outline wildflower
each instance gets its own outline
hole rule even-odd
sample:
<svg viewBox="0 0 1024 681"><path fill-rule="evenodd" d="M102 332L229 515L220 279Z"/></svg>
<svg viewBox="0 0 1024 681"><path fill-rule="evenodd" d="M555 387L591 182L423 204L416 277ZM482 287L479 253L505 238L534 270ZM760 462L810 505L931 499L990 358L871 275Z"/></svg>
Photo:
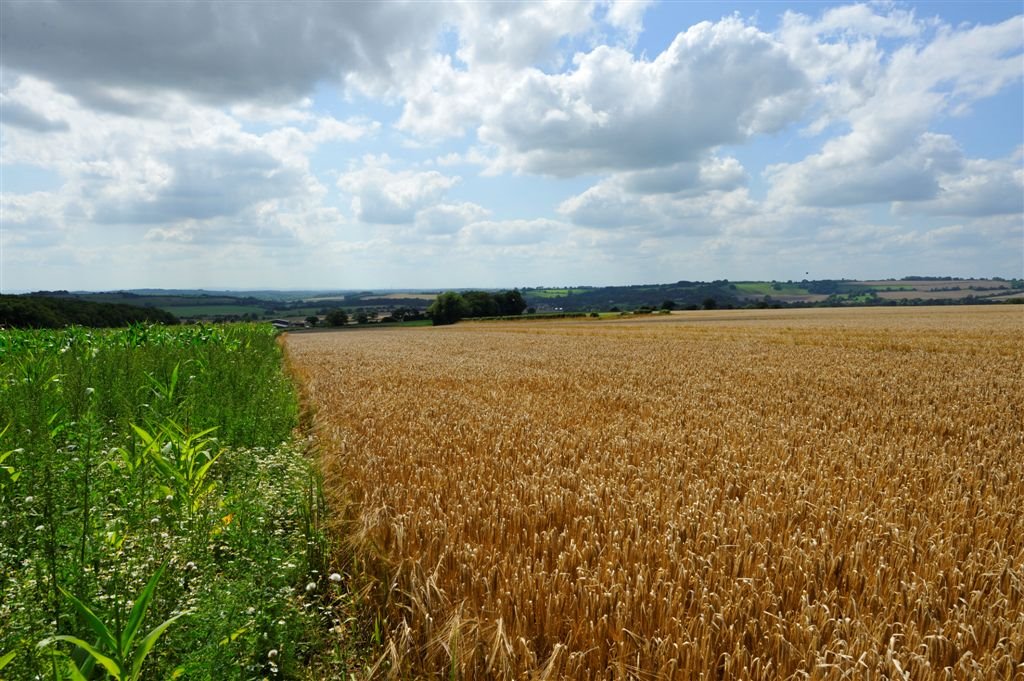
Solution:
<svg viewBox="0 0 1024 681"><path fill-rule="evenodd" d="M271 649L268 653L268 659L272 659L276 658L278 654L278 650L274 649Z"/></svg>
<svg viewBox="0 0 1024 681"><path fill-rule="evenodd" d="M25 497L25 503L31 503L34 501L34 497L30 495Z"/></svg>
<svg viewBox="0 0 1024 681"><path fill-rule="evenodd" d="M335 583L339 583L343 580L340 574L336 572L330 574L329 579L331 582Z"/></svg>
<svg viewBox="0 0 1024 681"><path fill-rule="evenodd" d="M85 390L86 395L91 395L95 393L95 389L91 387L87 387Z"/></svg>
<svg viewBox="0 0 1024 681"><path fill-rule="evenodd" d="M316 590L316 583L314 582L310 582L306 585L305 589L307 593L310 593Z"/></svg>

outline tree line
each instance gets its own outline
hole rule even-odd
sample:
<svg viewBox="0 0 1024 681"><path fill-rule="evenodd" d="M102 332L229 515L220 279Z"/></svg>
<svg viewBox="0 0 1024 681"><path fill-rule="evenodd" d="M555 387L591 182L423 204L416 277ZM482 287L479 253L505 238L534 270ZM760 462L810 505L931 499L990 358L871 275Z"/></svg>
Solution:
<svg viewBox="0 0 1024 681"><path fill-rule="evenodd" d="M178 324L178 319L173 314L158 308L147 308L115 303L100 303L69 298L57 298L34 295L28 296L0 295L0 326L19 328L60 328L72 325L101 328L125 326L140 322L171 324Z"/></svg>
<svg viewBox="0 0 1024 681"><path fill-rule="evenodd" d="M452 324L464 318L477 318L521 315L528 306L518 288L494 293L485 291L473 290L460 292L448 291L441 293L427 309L426 313L434 325Z"/></svg>

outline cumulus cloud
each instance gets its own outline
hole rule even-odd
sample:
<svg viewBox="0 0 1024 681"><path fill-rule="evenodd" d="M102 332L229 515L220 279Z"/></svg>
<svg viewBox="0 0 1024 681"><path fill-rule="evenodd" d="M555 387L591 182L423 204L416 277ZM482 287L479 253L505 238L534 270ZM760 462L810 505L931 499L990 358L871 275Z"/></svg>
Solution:
<svg viewBox="0 0 1024 681"><path fill-rule="evenodd" d="M889 59L873 36L917 36L923 29L907 12L879 16L863 5L827 12L818 24L798 15L788 15L780 33L795 62L805 66L817 82L822 115L810 128L817 133L836 122L846 124L850 131L826 141L819 152L796 162L771 166L765 171L772 185L772 202L794 202L811 206L835 206L893 202L932 201L947 187L962 183L954 177L965 166L962 153L952 137L927 131L935 118L964 111L977 99L991 95L1020 78L1020 52L1024 44L1018 18L994 25L954 28L939 24L933 39L919 44L909 43L895 50ZM841 26L868 35L854 43L833 44L827 37Z"/></svg>
<svg viewBox="0 0 1024 681"><path fill-rule="evenodd" d="M300 171L286 166L264 151L197 148L175 150L162 157L167 173L165 178L146 195L122 200L117 196L108 196L97 203L92 219L101 223L123 223L150 224L235 216L244 210L261 202L291 195L301 188L304 179ZM94 178L95 184L102 186L104 178L100 176ZM91 186L85 191L92 192Z"/></svg>
<svg viewBox="0 0 1024 681"><path fill-rule="evenodd" d="M898 141L899 153L892 156L887 148L881 156L872 152L883 150L866 143L862 146L851 144L851 135L827 143L821 153L812 155L797 163L771 166L766 169L766 175L772 183L776 197L811 206L837 206L933 199L939 190L939 175L959 170L962 163L962 154L950 136L925 133L908 145L903 139Z"/></svg>
<svg viewBox="0 0 1024 681"><path fill-rule="evenodd" d="M632 45L637 39L643 28L643 15L649 6L653 4L652 0L613 0L610 5L605 16L605 21L612 26L624 32L627 45Z"/></svg>
<svg viewBox="0 0 1024 681"><path fill-rule="evenodd" d="M456 233L467 224L486 219L492 212L477 204L469 202L447 203L439 204L420 210L416 215L416 225L421 233L429 235L447 235Z"/></svg>
<svg viewBox="0 0 1024 681"><path fill-rule="evenodd" d="M745 187L748 177L741 164L734 158L709 157L700 162L683 162L662 168L614 174L580 194L568 198L559 205L558 212L577 225L604 229L626 228L667 233L710 234L719 230L723 221L731 216L745 214L754 209Z"/></svg>
<svg viewBox="0 0 1024 681"><path fill-rule="evenodd" d="M593 15L596 3L591 0L583 0L576 2L561 2L557 0L544 0L540 2L499 2L495 3L471 2L457 5L458 15L454 20L457 28L459 44L456 54L459 60L472 67L488 64L498 64L513 69L539 65L554 67L560 66L559 44L564 37L584 33L594 26Z"/></svg>
<svg viewBox="0 0 1024 681"><path fill-rule="evenodd" d="M536 70L522 71L492 108L486 109L478 137L501 150L500 166L511 170L567 176L593 172L662 166L697 158L715 146L742 142L755 134L777 131L796 118L807 104L807 80L772 37L734 17L714 24L703 22L680 34L653 62L637 58L625 49L603 46L575 57L572 71L551 75Z"/></svg>
<svg viewBox="0 0 1024 681"><path fill-rule="evenodd" d="M896 202L893 209L899 214L909 214L918 213L941 216L978 217L994 215L1024 215L1024 171L1018 158L996 160L976 159L965 160L958 168L959 172L942 174L937 177L938 189L929 200L914 202Z"/></svg>
<svg viewBox="0 0 1024 681"><path fill-rule="evenodd" d="M444 175L437 171L390 170L386 167L391 159L367 157L363 166L339 176L337 186L350 196L352 209L356 217L363 222L382 224L408 224L414 221L419 211L440 202L447 190L457 184L460 178Z"/></svg>

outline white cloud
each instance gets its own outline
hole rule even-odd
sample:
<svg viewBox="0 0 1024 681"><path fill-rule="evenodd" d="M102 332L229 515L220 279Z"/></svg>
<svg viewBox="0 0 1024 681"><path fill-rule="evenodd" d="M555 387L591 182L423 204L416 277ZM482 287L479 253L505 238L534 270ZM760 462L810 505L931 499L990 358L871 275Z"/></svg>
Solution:
<svg viewBox="0 0 1024 681"><path fill-rule="evenodd" d="M653 0L612 0L604 19L607 23L625 33L627 46L632 46L636 41L643 28L643 15L649 6L653 4Z"/></svg>
<svg viewBox="0 0 1024 681"><path fill-rule="evenodd" d="M301 242L343 222L335 210L320 206L327 192L310 170L308 156L326 142L349 142L374 133L378 125L358 118L343 122L324 115L282 116L303 127L276 127L261 135L245 132L241 121L225 111L195 103L181 95L165 95L159 117L135 118L82 106L78 100L55 90L52 84L26 75L5 91L5 99L67 123L67 127L41 135L22 127L4 128L3 153L5 163L27 163L56 172L63 184L55 194L58 212L33 204L38 217L56 225L85 259L93 246L77 242L78 234L93 233L91 242L121 249L134 240L166 240L198 247L231 238L278 245L287 240ZM4 192L8 204L18 196Z"/></svg>
<svg viewBox="0 0 1024 681"><path fill-rule="evenodd" d="M420 210L415 217L417 229L422 233L429 235L443 235L454 234L467 224L483 220L490 216L491 212L485 208L477 204L469 202L439 204Z"/></svg>
<svg viewBox="0 0 1024 681"><path fill-rule="evenodd" d="M558 212L575 224L603 229L626 228L667 233L708 234L718 231L723 222L737 215L745 215L755 209L745 188L747 176L741 164L733 158L710 157L701 162L682 162L663 168L614 174L580 194L567 199L559 205Z"/></svg>
<svg viewBox="0 0 1024 681"><path fill-rule="evenodd" d="M795 202L813 206L832 206L933 200L945 186L958 184L955 175L963 166L962 154L952 137L927 132L935 118L963 111L979 98L989 96L1021 77L1020 51L1024 44L1019 19L991 26L979 26L956 29L940 24L933 40L922 44L908 43L896 49L887 60L872 36L852 43L834 43L827 36L842 27L872 35L918 36L924 28L905 12L879 16L863 5L829 11L817 25L798 15L788 15L779 34L796 62L806 67L817 83L823 113L810 129L818 133L838 121L849 126L849 132L824 142L821 151L798 162L771 166L765 171L772 184L772 203Z"/></svg>
<svg viewBox="0 0 1024 681"><path fill-rule="evenodd" d="M557 221L546 219L521 219L519 220L487 221L475 222L465 227L462 231L462 237L470 244L490 246L532 246L552 239L556 233L566 230L565 224Z"/></svg>
<svg viewBox="0 0 1024 681"><path fill-rule="evenodd" d="M924 133L910 146L904 140L892 141L899 153L891 155L889 149L868 139L859 147L853 140L866 136L853 134L828 142L821 153L809 156L800 163L772 165L766 169L766 175L773 185L774 199L789 201L811 206L838 206L899 201L918 201L931 199L939 192L939 175L959 170L963 156L951 136Z"/></svg>
<svg viewBox="0 0 1024 681"><path fill-rule="evenodd" d="M992 160L972 159L963 162L959 172L943 174L937 178L938 190L930 200L915 202L896 202L893 209L900 214L922 213L927 215L980 217L991 215L1024 215L1024 170L1017 159Z"/></svg>
<svg viewBox="0 0 1024 681"><path fill-rule="evenodd" d="M485 109L478 137L500 149L499 167L511 170L566 176L601 171L663 166L696 158L718 145L741 143L754 134L778 131L800 114L807 102L806 80L790 62L788 55L771 37L733 17L715 24L701 23L681 34L653 61L638 59L624 49L602 46L574 58L574 69L564 74L548 75L536 70L521 71L494 106Z"/></svg>
<svg viewBox="0 0 1024 681"><path fill-rule="evenodd" d="M456 19L459 42L457 53L459 60L473 67L489 64L497 64L514 69L538 65L558 66L561 60L558 50L559 43L563 37L583 33L593 26L593 14L596 3L590 0L563 2L556 0L544 0L540 2L469 2L458 5L460 16Z"/></svg>
<svg viewBox="0 0 1024 681"><path fill-rule="evenodd" d="M406 224L414 222L419 211L439 203L449 189L459 182L460 178L448 176L436 171L419 172L410 170L392 171L386 167L391 161L387 158L365 158L363 166L340 176L337 183L339 188L351 196L351 206L356 217L363 222L382 224Z"/></svg>

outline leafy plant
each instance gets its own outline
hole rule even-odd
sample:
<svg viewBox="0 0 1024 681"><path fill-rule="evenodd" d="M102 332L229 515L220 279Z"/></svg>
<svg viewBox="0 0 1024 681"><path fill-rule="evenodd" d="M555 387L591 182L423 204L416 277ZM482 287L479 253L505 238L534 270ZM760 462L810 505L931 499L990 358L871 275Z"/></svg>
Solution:
<svg viewBox="0 0 1024 681"><path fill-rule="evenodd" d="M60 589L97 638L97 644L91 644L80 638L68 635L53 636L38 642L37 648L46 648L57 642L70 643L85 652L93 662L103 667L110 676L118 681L134 681L141 678L143 664L158 640L173 622L189 613L185 612L173 616L153 628L140 641L136 641L143 619L155 595L157 585L166 567L165 562L150 579L138 596L122 629L117 623L112 631L95 613L91 608L65 590ZM85 678L82 669L77 669L77 674L71 673L72 678Z"/></svg>
<svg viewBox="0 0 1024 681"><path fill-rule="evenodd" d="M9 451L0 453L0 494L10 485L17 481L21 474L17 469L10 465L4 465L4 463L16 450ZM1 439L10 427L9 425L0 431L0 437Z"/></svg>
<svg viewBox="0 0 1024 681"><path fill-rule="evenodd" d="M171 493L178 504L184 506L190 515L198 511L204 499L217 488L216 481L206 481L212 464L220 457L222 452L212 453L209 446L217 440L207 436L217 428L209 428L194 434L189 434L184 428L173 421L169 421L160 426L158 434L153 434L132 423L132 428L145 445L145 451L166 483L165 490Z"/></svg>

